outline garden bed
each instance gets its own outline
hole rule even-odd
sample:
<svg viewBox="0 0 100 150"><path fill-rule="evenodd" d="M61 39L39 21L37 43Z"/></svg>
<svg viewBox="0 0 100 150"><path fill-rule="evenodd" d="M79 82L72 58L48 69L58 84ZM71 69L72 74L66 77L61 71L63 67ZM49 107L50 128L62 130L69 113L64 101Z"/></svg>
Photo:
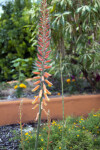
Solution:
<svg viewBox="0 0 100 150"><path fill-rule="evenodd" d="M76 96L64 97L65 103L65 117L68 116L79 116L83 115L84 116L88 116L86 115L92 111L92 110L97 111L100 109L100 94L96 95L82 95ZM15 101L4 101L4 100L0 102L0 126L6 125L15 124L19 123L20 112L19 108L21 99L19 99ZM34 110L32 110L33 105L32 104L32 99L22 98L23 99L22 110L22 121L23 123L32 122L35 120L36 115L38 111L38 108L37 108ZM52 97L48 103L48 104L45 109L48 110L49 108L50 112L51 119L58 119L58 120L62 119L62 98L60 97ZM43 112L42 116L42 120L46 120L47 118Z"/></svg>
<svg viewBox="0 0 100 150"><path fill-rule="evenodd" d="M79 149L86 150L99 150L100 144L100 111L99 111L95 113L93 112L89 113L87 118L83 117L84 116L76 117L70 117L72 116L67 117L64 121L64 133L63 140L62 137L63 125L63 121L60 121L52 120L52 122L44 123L42 122L40 130L39 139L39 145L38 149L41 150L45 150L47 149L47 145L49 146L49 150L55 150L62 149L62 139L64 142L65 140L63 147L65 147L65 149L72 150L81 150ZM0 126L0 150L8 149L10 150L14 149L15 150L21 149L21 142L20 144L21 136L21 132L20 125L18 124L14 125ZM22 124L22 130L23 140L24 150L32 149L33 150L34 148L36 136L36 128L37 124L33 123L29 124ZM47 137L49 132L47 131L50 131L49 140L49 145L47 144L48 140L48 138Z"/></svg>

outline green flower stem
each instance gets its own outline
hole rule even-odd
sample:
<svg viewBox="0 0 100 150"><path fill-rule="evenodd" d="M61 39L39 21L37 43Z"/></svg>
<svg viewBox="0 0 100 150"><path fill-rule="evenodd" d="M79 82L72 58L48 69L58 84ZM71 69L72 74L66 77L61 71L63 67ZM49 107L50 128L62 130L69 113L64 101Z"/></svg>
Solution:
<svg viewBox="0 0 100 150"><path fill-rule="evenodd" d="M20 75L21 73L20 65L19 68L19 83L21 83Z"/></svg>
<svg viewBox="0 0 100 150"><path fill-rule="evenodd" d="M50 111L48 111L48 117L47 115L48 125L48 132L47 145L47 150L49 149L49 145L50 133L50 125L51 121L50 116Z"/></svg>
<svg viewBox="0 0 100 150"><path fill-rule="evenodd" d="M35 150L37 150L38 144L39 133L41 120L41 111L42 113L41 107L43 95L40 100L39 109L39 115L38 122L37 131L37 135L35 145Z"/></svg>
<svg viewBox="0 0 100 150"><path fill-rule="evenodd" d="M21 136L21 142L22 150L24 150L23 138L22 125L22 108L23 100L21 100L20 105L19 109L20 107L20 124Z"/></svg>
<svg viewBox="0 0 100 150"><path fill-rule="evenodd" d="M38 146L39 133L40 129L41 117L42 110L41 107L43 98L43 94L42 92L42 96L40 100L39 107L39 115L37 129L37 135L35 145L35 150L37 150ZM41 78L43 76L44 72L44 66L43 68L44 63L42 61L42 65L43 71L42 69ZM43 82L41 82L41 88L43 92Z"/></svg>
<svg viewBox="0 0 100 150"><path fill-rule="evenodd" d="M62 112L63 122L62 135L62 149L64 149L64 139L63 141L64 133L64 93L63 84L63 80L62 67L62 55L60 51L60 67L61 77L61 81L62 95Z"/></svg>
<svg viewBox="0 0 100 150"><path fill-rule="evenodd" d="M64 121L64 93L63 84L63 80L62 67L62 54L60 52L60 66L61 78L61 82L62 94L62 107L63 113L62 111L63 115L63 123Z"/></svg>

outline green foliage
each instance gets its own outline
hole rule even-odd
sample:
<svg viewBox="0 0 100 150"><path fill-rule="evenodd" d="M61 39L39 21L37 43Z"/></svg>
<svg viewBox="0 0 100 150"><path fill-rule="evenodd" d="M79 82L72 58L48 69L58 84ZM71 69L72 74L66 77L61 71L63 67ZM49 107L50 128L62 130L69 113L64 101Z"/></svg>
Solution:
<svg viewBox="0 0 100 150"><path fill-rule="evenodd" d="M86 118L82 117L82 116L77 118L73 117L70 117L66 118L64 126L64 141L65 145L64 149L73 150L98 150L100 145L100 111L96 113L90 113L88 117ZM50 135L49 146L49 150L55 150L62 149L63 146L61 142L62 132L62 122L59 122L53 121L50 128ZM24 146L25 150L28 149L30 150L35 147L34 146L36 136L35 129L32 133L30 132L25 133L24 138ZM41 129L39 137L39 150L45 150L47 147L47 140L48 126L46 125L44 125Z"/></svg>
<svg viewBox="0 0 100 150"><path fill-rule="evenodd" d="M61 51L63 56L63 63L62 67L63 71L63 74L67 73L74 75L73 72L77 72L77 76L78 75L80 71L84 74L83 75L87 80L93 89L94 90L95 90L98 83L96 80L96 78L99 73L100 76L100 45L99 41L100 35L100 25L99 27L100 21L100 14L99 16L100 10L100 2L99 0L93 1L84 1L76 0L78 1L66 0L58 0L54 1L52 0L51 6L50 7L51 11L51 15L52 35L52 47L55 47L56 51L53 51L53 53L52 57L54 61L53 63L53 67L51 71L53 74L53 71L55 75L59 73L59 61L60 59L59 55L59 51Z"/></svg>
<svg viewBox="0 0 100 150"><path fill-rule="evenodd" d="M10 80L12 79L13 71L11 71L12 69L12 61L18 59L16 58L27 59L27 58L31 61L28 63L29 67L27 71L26 70L26 75L29 76L31 76L30 72L32 71L32 64L34 59L36 55L35 48L36 50L35 46L36 45L32 46L32 41L30 41L31 37L31 32L35 29L36 25L34 23L34 26L30 31L30 25L32 25L33 23L31 19L31 15L27 13L26 13L32 6L31 2L25 0L22 2L19 0L20 1L10 2L6 3L6 5L2 6L4 12L1 16L0 21L0 52L1 50L0 57L0 80ZM36 38L35 35L34 38Z"/></svg>
<svg viewBox="0 0 100 150"><path fill-rule="evenodd" d="M15 79L19 80L19 83L24 81L25 79L25 73L27 76L30 68L29 65L30 67L30 61L32 64L32 59L31 58L29 59L25 59L17 58L17 59L12 61L14 69L12 69L13 74L12 78L13 76L13 79ZM14 73L15 71L15 75Z"/></svg>
<svg viewBox="0 0 100 150"><path fill-rule="evenodd" d="M60 58L59 53L61 52L63 57L62 68L63 74L65 74L77 76L81 72L93 90L100 89L99 86L100 82L99 84L97 78L98 75L100 79L100 40L99 42L100 36L100 0L87 1L79 0L48 0L50 14L51 34L52 38L51 39L51 45L52 53L51 58L54 60L52 64L53 66L50 72L56 76L60 76L59 67ZM10 80L15 73L15 71L10 71L13 69L11 63L14 60L18 58L25 59L31 59L29 64L30 68L25 73L27 77L31 76L32 67L32 63L36 57L36 51L37 41L38 29L40 5L40 1L33 2L32 4L30 0L25 0L21 1L21 0L16 1L12 2L8 2L3 8L4 12L1 16L0 21L0 52L1 50L0 57L0 80Z"/></svg>
<svg viewBox="0 0 100 150"><path fill-rule="evenodd" d="M96 135L100 135L100 128L99 130L100 126L100 113L99 112L95 114L93 113L91 113L87 119L87 121L84 121L84 120L80 122L80 125L82 129L83 127L87 130L95 135L98 134Z"/></svg>

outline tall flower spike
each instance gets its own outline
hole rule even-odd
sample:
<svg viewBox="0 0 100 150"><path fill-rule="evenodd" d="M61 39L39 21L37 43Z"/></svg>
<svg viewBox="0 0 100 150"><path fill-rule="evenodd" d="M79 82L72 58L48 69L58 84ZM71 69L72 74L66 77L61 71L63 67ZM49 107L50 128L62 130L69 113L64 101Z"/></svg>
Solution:
<svg viewBox="0 0 100 150"><path fill-rule="evenodd" d="M36 103L39 96L39 112L37 114L36 121L38 118L37 135L35 145L35 150L37 150L38 145L39 131L41 119L41 110L45 111L45 114L47 114L45 110L44 110L43 105L46 106L46 101L49 101L49 99L47 95L48 94L52 94L47 90L46 85L47 84L48 84L52 85L53 84L46 79L50 76L51 76L50 74L45 71L50 68L51 68L51 66L47 64L52 61L48 59L50 58L49 57L51 50L49 49L50 41L50 31L49 18L48 20L49 16L49 13L47 7L47 2L46 0L42 0L40 12L41 12L41 14L39 26L38 44L38 51L37 55L38 61L36 61L36 65L38 69L38 72L32 72L36 75L38 75L37 79L36 77L35 79L39 80L35 82L34 85L37 85L36 88L33 89L33 91L37 91L35 90L39 89L39 93L38 96L33 103ZM36 104L33 109L35 109L36 108L38 104ZM45 99L42 98L44 97ZM41 90L40 88L41 86Z"/></svg>
<svg viewBox="0 0 100 150"><path fill-rule="evenodd" d="M42 0L40 12L41 12L41 14L39 26L38 44L37 50L38 50L37 56L38 60L37 62L36 60L36 65L38 69L38 72L32 72L36 75L38 75L37 79L35 76L34 80L35 79L39 80L35 82L34 85L38 85L32 90L35 91L39 89L39 92L38 97L36 97L35 101L32 103L36 104L33 109L35 109L38 105L37 103L36 105L37 99L41 100L39 102L39 112L37 113L36 120L38 119L37 134L35 145L35 150L37 150L38 145L39 131L41 119L41 112L42 110L47 114L43 107L43 106L47 106L46 101L49 101L49 99L47 95L48 94L52 94L47 90L46 85L47 84L53 85L51 84L53 83L51 83L46 79L50 76L51 76L46 70L50 68L51 68L51 66L47 64L52 61L48 59L50 58L49 57L51 50L49 49L50 41L50 31L49 27L50 29L49 20L49 13L47 7L47 2L46 0ZM42 98L44 97L45 99Z"/></svg>
<svg viewBox="0 0 100 150"><path fill-rule="evenodd" d="M36 61L36 65L38 69L38 72L33 72L36 76L37 74L37 76L33 78L39 80L35 82L34 85L38 85L31 91L36 91L38 88L39 90L40 91L38 97L39 95L39 99L44 96L47 101L49 101L49 99L47 95L48 94L50 95L51 93L47 90L46 85L47 84L48 84L52 85L53 84L46 79L50 76L51 76L46 70L50 68L51 68L51 66L47 64L52 61L48 59L51 52L50 48L49 50L50 42L50 31L49 27L50 29L49 20L49 13L47 7L47 2L46 0L42 0L41 4L41 8L40 10L41 14L39 26L38 44L37 50L38 50L37 56L38 60Z"/></svg>

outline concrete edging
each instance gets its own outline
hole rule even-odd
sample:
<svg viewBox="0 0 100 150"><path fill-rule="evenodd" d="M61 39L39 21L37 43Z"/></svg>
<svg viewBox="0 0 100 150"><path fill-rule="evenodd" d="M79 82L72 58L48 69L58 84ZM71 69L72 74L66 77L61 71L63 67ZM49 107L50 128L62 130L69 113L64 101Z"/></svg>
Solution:
<svg viewBox="0 0 100 150"><path fill-rule="evenodd" d="M87 114L93 110L96 111L100 109L100 94L98 95L80 95L76 96L64 97L65 103L65 117L71 115L76 116L80 116L82 115L87 116ZM19 123L19 118L20 114L19 112L20 100L16 100L18 101L10 101L0 102L0 126L6 125ZM32 99L22 98L23 99L22 110L22 122L29 122L34 121L38 111L38 108L37 108L34 110L32 110L33 105L32 104ZM48 105L44 108L47 110L49 109L50 111L51 119L62 119L62 99L61 97L57 97L55 98L50 98L50 102L48 102ZM42 120L47 119L46 115L43 112L42 115Z"/></svg>

